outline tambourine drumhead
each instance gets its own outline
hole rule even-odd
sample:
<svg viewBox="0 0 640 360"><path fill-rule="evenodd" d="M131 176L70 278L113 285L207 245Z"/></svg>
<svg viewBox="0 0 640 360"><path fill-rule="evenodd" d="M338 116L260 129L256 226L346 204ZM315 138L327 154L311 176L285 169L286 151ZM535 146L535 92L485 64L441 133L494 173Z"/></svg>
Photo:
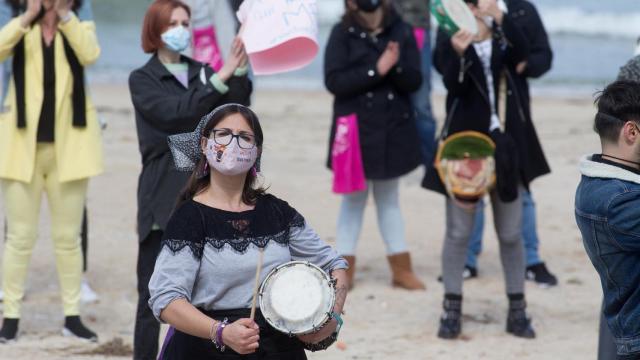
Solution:
<svg viewBox="0 0 640 360"><path fill-rule="evenodd" d="M268 323L281 332L293 335L299 335L311 333L323 326L330 319L329 315L335 303L335 291L328 274L318 267L307 262L293 261L279 266L269 273L260 287L259 296L259 302L261 311Z"/></svg>
<svg viewBox="0 0 640 360"><path fill-rule="evenodd" d="M474 131L464 131L452 135L440 142L435 161L435 166L439 176L449 195L453 198L466 201L474 201L483 196L495 183L495 161L493 156L495 151L495 143L487 135Z"/></svg>
<svg viewBox="0 0 640 360"><path fill-rule="evenodd" d="M475 35L478 31L478 27L476 19L466 3L462 0L432 0L431 11L438 22L449 34L455 34L460 29L466 30Z"/></svg>

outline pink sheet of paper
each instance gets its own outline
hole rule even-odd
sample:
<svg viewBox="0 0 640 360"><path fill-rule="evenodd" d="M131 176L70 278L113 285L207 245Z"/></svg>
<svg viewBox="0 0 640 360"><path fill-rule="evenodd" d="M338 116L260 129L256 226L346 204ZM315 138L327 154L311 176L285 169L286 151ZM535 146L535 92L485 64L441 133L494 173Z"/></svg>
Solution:
<svg viewBox="0 0 640 360"><path fill-rule="evenodd" d="M237 13L238 18L242 24L240 34L245 46L253 71L257 75L267 75L296 70L305 66L312 62L318 52L318 45L317 36L318 32L316 0L245 0Z"/></svg>
<svg viewBox="0 0 640 360"><path fill-rule="evenodd" d="M416 40L418 49L422 50L424 46L424 42L426 34L426 30L423 28L418 27L414 27L414 36Z"/></svg>
<svg viewBox="0 0 640 360"><path fill-rule="evenodd" d="M193 29L193 46L194 50L193 55L194 59L204 63L208 63L217 73L223 65L223 61L217 40L214 26L208 26L208 27Z"/></svg>

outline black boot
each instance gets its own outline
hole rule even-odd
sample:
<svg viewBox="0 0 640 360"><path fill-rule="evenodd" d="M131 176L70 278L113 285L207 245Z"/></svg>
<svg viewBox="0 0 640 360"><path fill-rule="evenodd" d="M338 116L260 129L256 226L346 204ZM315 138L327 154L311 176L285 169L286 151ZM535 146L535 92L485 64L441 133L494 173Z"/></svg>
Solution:
<svg viewBox="0 0 640 360"><path fill-rule="evenodd" d="M97 335L92 331L85 327L81 321L79 316L66 316L65 319L65 323L63 331L63 336L73 336L94 342L98 341L97 340Z"/></svg>
<svg viewBox="0 0 640 360"><path fill-rule="evenodd" d="M462 315L461 311L462 299L461 295L446 294L443 303L443 313L440 322L438 337L445 339L455 339L461 334L461 319Z"/></svg>
<svg viewBox="0 0 640 360"><path fill-rule="evenodd" d="M535 332L531 325L531 319L527 317L526 310L526 302L522 296L522 299L516 300L510 300L509 309L506 327L507 332L515 336L523 338L532 339L536 337Z"/></svg>
<svg viewBox="0 0 640 360"><path fill-rule="evenodd" d="M18 329L19 319L3 318L2 328L0 330L0 343L5 343L16 339Z"/></svg>

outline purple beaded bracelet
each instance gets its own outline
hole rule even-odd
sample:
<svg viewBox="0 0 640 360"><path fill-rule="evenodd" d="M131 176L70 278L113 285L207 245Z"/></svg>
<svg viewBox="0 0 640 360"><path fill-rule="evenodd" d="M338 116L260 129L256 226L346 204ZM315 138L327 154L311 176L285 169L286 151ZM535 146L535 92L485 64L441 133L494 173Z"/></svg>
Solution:
<svg viewBox="0 0 640 360"><path fill-rule="evenodd" d="M214 343L217 349L218 349L222 352L224 352L226 348L222 338L222 333L224 329L228 324L229 323L228 318L224 318L224 319L218 326L216 333L216 337Z"/></svg>

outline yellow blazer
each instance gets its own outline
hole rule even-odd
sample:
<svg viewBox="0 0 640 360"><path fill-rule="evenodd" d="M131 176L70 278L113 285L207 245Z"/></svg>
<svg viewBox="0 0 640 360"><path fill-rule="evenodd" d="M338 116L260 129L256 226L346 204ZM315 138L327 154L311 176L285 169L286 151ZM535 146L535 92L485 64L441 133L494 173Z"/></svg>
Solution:
<svg viewBox="0 0 640 360"><path fill-rule="evenodd" d="M95 108L86 90L86 128L75 128L72 124L72 95L73 76L65 54L61 32L66 36L80 63L84 66L94 63L100 55L100 50L97 40L94 23L86 21L80 22L73 14L70 20L60 26L55 38L56 105L55 112L54 144L59 181L63 182L88 178L97 175L103 171L103 158L101 132ZM26 128L18 129L17 124L17 111L15 93L15 84L12 78L5 102L5 112L0 115L0 178L31 183L34 171L36 152L38 123L44 96L43 81L43 59L41 26L38 24L26 29L21 26L19 17L12 20L0 30L0 62L12 55L15 46L24 36L25 42L25 86Z"/></svg>

